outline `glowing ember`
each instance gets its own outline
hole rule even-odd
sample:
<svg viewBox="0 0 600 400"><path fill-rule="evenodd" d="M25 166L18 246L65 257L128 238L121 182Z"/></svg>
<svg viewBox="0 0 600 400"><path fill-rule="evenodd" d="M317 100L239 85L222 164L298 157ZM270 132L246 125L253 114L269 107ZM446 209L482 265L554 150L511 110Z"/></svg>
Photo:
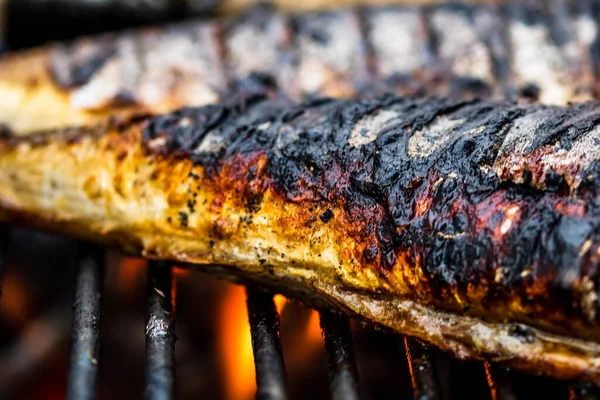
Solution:
<svg viewBox="0 0 600 400"><path fill-rule="evenodd" d="M492 375L490 363L486 361L484 364L487 382L490 389L490 393L492 400L497 400L497 392L495 383Z"/></svg>
<svg viewBox="0 0 600 400"><path fill-rule="evenodd" d="M520 207L517 205L513 205L509 207L505 210L506 218L500 226L500 231L501 235L505 235L510 229L511 228L514 221L519 217L520 213Z"/></svg>
<svg viewBox="0 0 600 400"><path fill-rule="evenodd" d="M504 220L504 221L500 227L500 231L502 235L506 234L510 229L512 225L512 221L508 218Z"/></svg>
<svg viewBox="0 0 600 400"><path fill-rule="evenodd" d="M506 214L508 217L512 217L516 215L520 210L520 207L517 205L512 205L506 210Z"/></svg>
<svg viewBox="0 0 600 400"><path fill-rule="evenodd" d="M428 211L431 206L431 199L429 198L421 198L423 199L418 199L416 203L416 217L424 215L427 211Z"/></svg>

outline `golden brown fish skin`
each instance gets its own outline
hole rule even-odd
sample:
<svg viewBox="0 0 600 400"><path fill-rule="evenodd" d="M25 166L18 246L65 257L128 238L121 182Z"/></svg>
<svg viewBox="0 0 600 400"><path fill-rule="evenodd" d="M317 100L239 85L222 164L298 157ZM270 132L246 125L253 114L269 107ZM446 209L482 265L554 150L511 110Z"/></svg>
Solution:
<svg viewBox="0 0 600 400"><path fill-rule="evenodd" d="M77 129L0 140L0 217L110 244L137 255L199 265L206 271L263 282L313 304L333 306L389 329L419 337L464 358L475 357L505 362L516 367L566 379L579 378L600 382L600 324L598 312L598 284L600 269L599 153L594 144L599 138L600 106L595 102L564 108L475 101L422 100L387 96L353 101L323 99L296 105L279 97L267 102L251 96L241 105L185 109L165 116L85 130Z"/></svg>
<svg viewBox="0 0 600 400"><path fill-rule="evenodd" d="M544 7L541 2L510 2L506 5L446 5L367 7L303 14L288 14L260 8L235 18L187 22L81 39L69 44L58 44L5 57L0 63L0 121L16 133L99 123L114 115L126 116L137 113L165 113L184 106L199 106L225 100L241 87L256 84L256 74L271 79L280 92L296 100L311 96L347 97L391 91L397 94L445 95L457 98L500 97L531 99L553 104L563 104L595 97L598 54L598 23L589 2L585 0L565 12L560 6Z"/></svg>

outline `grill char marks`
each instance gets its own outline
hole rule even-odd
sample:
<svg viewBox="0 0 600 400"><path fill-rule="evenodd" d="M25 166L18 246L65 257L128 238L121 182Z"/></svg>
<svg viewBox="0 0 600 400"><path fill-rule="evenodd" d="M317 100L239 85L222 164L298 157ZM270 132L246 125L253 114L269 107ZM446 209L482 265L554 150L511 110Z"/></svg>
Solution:
<svg viewBox="0 0 600 400"><path fill-rule="evenodd" d="M310 15L299 15L294 18L294 26L295 40L298 62L295 77L301 98L308 96L321 96L324 92L328 96L338 97L355 96L367 78L367 60L362 31L358 13L349 10Z"/></svg>
<svg viewBox="0 0 600 400"><path fill-rule="evenodd" d="M374 62L374 68L380 81L381 90L387 90L391 87L394 91L413 94L420 93L424 90L423 83L429 80L427 67L432 57L425 22L424 9L416 7L390 7L388 8L373 8L364 10L367 38L367 42L372 50ZM393 37L396 40L388 40Z"/></svg>
<svg viewBox="0 0 600 400"><path fill-rule="evenodd" d="M295 62L291 49L292 34L289 27L290 23L288 16L278 13L267 7L258 7L237 20L228 21L226 28L223 33L223 39L225 50L225 64L232 81L237 86L243 86L250 76L254 75L258 76L269 77L286 93L291 94L295 92L291 77Z"/></svg>
<svg viewBox="0 0 600 400"><path fill-rule="evenodd" d="M355 96L366 91L437 95L461 98L510 96L541 100L547 103L560 104L593 97L598 25L588 1L543 7L541 2L515 2L505 6L450 4L431 6L392 6L292 15L278 13L266 8L259 8L244 16L226 21L223 31L217 21L194 21L181 24L80 40L70 44L50 48L50 74L63 91L68 92L73 113L114 107L126 102L144 110L162 112L183 106L203 105L228 95L251 75L268 76L285 95L298 99L304 96Z"/></svg>
<svg viewBox="0 0 600 400"><path fill-rule="evenodd" d="M53 77L59 85L65 88L74 88L86 84L91 78L117 51L113 38L108 37L98 39L95 43L90 41L83 41L75 48L71 48L60 44L56 46L50 57L50 71Z"/></svg>
<svg viewBox="0 0 600 400"><path fill-rule="evenodd" d="M539 96L534 96L534 100L538 99L545 103L562 104L574 100L589 99L594 85L591 73L592 61L589 56L591 46L598 34L598 23L586 1L569 3L562 1L550 3L538 1L521 2L511 1L507 8L509 17L508 22L507 35L512 54L513 61L511 82L518 92L526 96L532 93L530 89L534 87L539 88Z"/></svg>
<svg viewBox="0 0 600 400"><path fill-rule="evenodd" d="M256 196L269 189L285 200L312 209L334 209L346 244L339 244L340 262L359 277L362 269L376 274L382 283L378 290L415 297L440 307L497 320L509 318L561 332L577 332L583 336L600 337L597 315L598 263L600 259L600 210L597 206L599 153L592 149L600 144L596 127L600 120L596 102L563 109L552 107L520 107L512 104L469 101L412 100L388 96L362 101L320 100L292 107L277 100L256 103L243 112L238 109L203 108L194 120L198 135L190 139L177 127L177 117L163 130L145 130L148 141L165 137L171 152L185 153L208 173L205 178L224 192L235 186L240 194L250 196L241 202L256 205ZM207 137L219 137L218 151L207 151ZM154 121L150 126L160 125L164 118ZM215 124L203 122L220 120Z"/></svg>
<svg viewBox="0 0 600 400"><path fill-rule="evenodd" d="M176 25L170 25L160 29L146 29L99 37L94 41L90 39L82 39L70 46L60 45L51 53L50 73L57 78L57 83L70 90L71 103L76 109L99 110L120 105L123 99L154 111L169 111L180 105L201 105L216 101L221 93L228 87L220 57L217 38L218 28L216 23L187 22Z"/></svg>
<svg viewBox="0 0 600 400"><path fill-rule="evenodd" d="M498 16L490 13L491 9L487 6L477 7L454 3L430 8L427 14L429 34L436 52L435 63L439 77L448 87L446 91L450 96L458 98L473 97L489 98L492 94L492 87L495 83L492 53L490 51L489 43L497 33L494 19Z"/></svg>

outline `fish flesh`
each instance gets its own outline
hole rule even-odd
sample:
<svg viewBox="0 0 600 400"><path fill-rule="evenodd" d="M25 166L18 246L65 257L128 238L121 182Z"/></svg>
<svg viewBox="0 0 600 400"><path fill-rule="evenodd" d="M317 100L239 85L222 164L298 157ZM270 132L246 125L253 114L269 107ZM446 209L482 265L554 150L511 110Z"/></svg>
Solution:
<svg viewBox="0 0 600 400"><path fill-rule="evenodd" d="M423 95L459 98L508 98L562 105L569 102L594 99L596 95L600 39L594 2L583 0L575 2L531 2L513 1L498 5L483 4L405 5L358 7L307 13L287 13L260 7L240 16L207 20L197 20L81 38L69 43L57 43L24 52L10 54L0 59L0 123L16 134L72 126L93 125L109 118L127 118L132 115L166 113L182 107L202 105L225 101L241 91L266 86L297 100L313 97L354 97L392 92L399 95Z"/></svg>
<svg viewBox="0 0 600 400"><path fill-rule="evenodd" d="M600 102L587 102L563 107L488 100L430 99L384 95L351 99L318 98L301 102L269 93L246 96L233 103L183 109L160 116L108 122L103 126L64 129L23 136L4 134L0 140L0 219L95 241L152 259L169 260L242 282L256 282L317 307L332 307L374 325L426 340L458 357L487 359L529 371L566 379L578 378L600 383Z"/></svg>

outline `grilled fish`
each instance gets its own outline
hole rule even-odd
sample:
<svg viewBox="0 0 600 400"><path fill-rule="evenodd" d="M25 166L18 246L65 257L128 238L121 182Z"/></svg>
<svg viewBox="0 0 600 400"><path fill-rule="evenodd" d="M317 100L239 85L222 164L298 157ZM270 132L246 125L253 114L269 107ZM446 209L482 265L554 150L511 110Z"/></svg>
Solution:
<svg viewBox="0 0 600 400"><path fill-rule="evenodd" d="M58 44L8 56L0 61L0 122L15 133L82 125L92 125L111 117L125 117L140 113L164 113L186 106L198 106L224 100L241 89L271 83L280 91L295 100L311 97L353 97L393 91L399 95L422 94L466 98L522 98L560 105L595 98L600 44L595 10L589 1L567 2L536 3L516 1L506 5L440 5L349 8L344 10L298 14L279 13L267 8L258 8L247 14L233 19L185 22L157 28L149 28L80 39L68 44Z"/></svg>
<svg viewBox="0 0 600 400"><path fill-rule="evenodd" d="M67 129L18 137L5 135L0 141L0 218L115 246L131 254L189 264L230 279L257 282L318 307L335 307L375 325L421 338L461 358L485 358L526 370L566 379L580 378L600 383L600 317L598 297L600 275L600 103L590 102L564 107L475 100L424 99L386 95L352 100L318 99L297 103L284 97L253 95L231 104L182 109L165 115L110 123L102 128Z"/></svg>

